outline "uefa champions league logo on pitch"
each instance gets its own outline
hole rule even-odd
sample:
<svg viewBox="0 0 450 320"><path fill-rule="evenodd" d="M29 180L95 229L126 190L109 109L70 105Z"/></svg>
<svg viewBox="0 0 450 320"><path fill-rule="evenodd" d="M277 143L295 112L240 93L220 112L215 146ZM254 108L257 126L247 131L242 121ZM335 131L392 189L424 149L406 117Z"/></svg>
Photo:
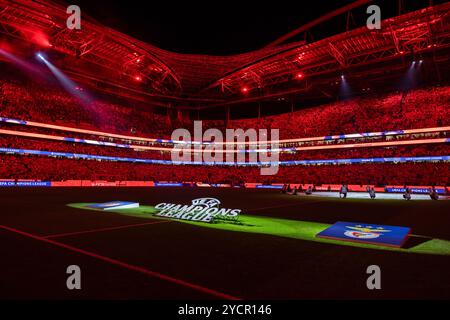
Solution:
<svg viewBox="0 0 450 320"><path fill-rule="evenodd" d="M155 215L166 218L186 220L211 223L215 221L215 219L230 220L236 220L241 212L241 209L234 209L220 208L221 202L215 198L199 198L191 201L190 205L166 203L161 203L156 205L155 208L157 211Z"/></svg>
<svg viewBox="0 0 450 320"><path fill-rule="evenodd" d="M192 200L192 205L199 206L204 206L208 208L219 207L221 203L218 199L214 198L198 198L200 199L196 199Z"/></svg>
<svg viewBox="0 0 450 320"><path fill-rule="evenodd" d="M381 227L373 228L372 226L368 226L364 227L361 225L356 225L355 227L347 226L347 228L352 230L348 230L343 234L346 236L351 238L360 239L374 239L378 238L384 234L386 232L390 232L390 230L387 230Z"/></svg>

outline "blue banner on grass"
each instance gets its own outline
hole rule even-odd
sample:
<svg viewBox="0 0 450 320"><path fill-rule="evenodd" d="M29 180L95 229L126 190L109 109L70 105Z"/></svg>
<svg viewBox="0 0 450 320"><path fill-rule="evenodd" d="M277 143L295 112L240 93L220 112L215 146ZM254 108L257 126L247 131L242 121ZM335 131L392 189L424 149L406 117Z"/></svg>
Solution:
<svg viewBox="0 0 450 320"><path fill-rule="evenodd" d="M316 235L318 237L339 240L370 244L395 247L402 247L406 241L411 230L410 228L404 227L382 225L346 222L338 222Z"/></svg>

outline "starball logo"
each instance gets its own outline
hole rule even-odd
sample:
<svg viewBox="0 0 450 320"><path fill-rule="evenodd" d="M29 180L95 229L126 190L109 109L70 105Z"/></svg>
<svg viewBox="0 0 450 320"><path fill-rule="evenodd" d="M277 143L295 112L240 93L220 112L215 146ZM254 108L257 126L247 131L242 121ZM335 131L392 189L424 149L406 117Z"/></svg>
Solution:
<svg viewBox="0 0 450 320"><path fill-rule="evenodd" d="M156 216L167 218L186 220L211 223L214 219L216 217L227 219L236 219L241 212L241 209L232 209L220 208L221 202L215 198L200 198L192 200L191 205L187 205L167 203L160 203L154 207L157 211Z"/></svg>
<svg viewBox="0 0 450 320"><path fill-rule="evenodd" d="M274 175L278 173L279 165L279 129L270 129L270 134L268 129L249 129L245 131L242 129L225 129L225 139L221 130L214 128L210 128L203 132L203 125L202 121L194 121L194 132L193 137L188 129L181 128L174 130L171 138L174 144L171 154L172 161L176 163L186 164L207 165L220 165L259 166L261 175Z"/></svg>

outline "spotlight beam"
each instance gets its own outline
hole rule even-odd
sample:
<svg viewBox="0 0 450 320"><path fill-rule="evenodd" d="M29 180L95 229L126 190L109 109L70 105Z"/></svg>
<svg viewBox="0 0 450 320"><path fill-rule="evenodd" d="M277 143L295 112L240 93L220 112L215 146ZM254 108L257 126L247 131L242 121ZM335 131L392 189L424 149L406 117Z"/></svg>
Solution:
<svg viewBox="0 0 450 320"><path fill-rule="evenodd" d="M25 72L30 73L31 73L35 76L38 76L42 78L42 72L35 66L24 60L16 56L15 55L0 48L0 55L4 57L8 60L16 65Z"/></svg>
<svg viewBox="0 0 450 320"><path fill-rule="evenodd" d="M55 66L50 62L47 59L42 53L37 53L36 55L38 59L42 61L49 69L55 77L61 84L68 93L82 101L84 103L89 104L93 101L89 96L77 90L78 85L74 82Z"/></svg>

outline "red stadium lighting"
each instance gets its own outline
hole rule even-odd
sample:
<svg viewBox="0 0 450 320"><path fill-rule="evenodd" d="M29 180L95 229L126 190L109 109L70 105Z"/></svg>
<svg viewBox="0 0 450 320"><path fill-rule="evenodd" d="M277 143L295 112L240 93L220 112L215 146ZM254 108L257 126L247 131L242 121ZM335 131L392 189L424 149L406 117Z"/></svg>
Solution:
<svg viewBox="0 0 450 320"><path fill-rule="evenodd" d="M48 37L43 33L39 31L35 32L34 32L31 39L33 42L41 47L45 48L49 48L53 46L52 45L49 41Z"/></svg>
<svg viewBox="0 0 450 320"><path fill-rule="evenodd" d="M140 82L141 80L142 82L142 77L138 76L135 76L134 78L135 80Z"/></svg>
<svg viewBox="0 0 450 320"><path fill-rule="evenodd" d="M244 87L240 90L244 93L248 93L249 92L249 88L248 87Z"/></svg>
<svg viewBox="0 0 450 320"><path fill-rule="evenodd" d="M304 78L304 74L302 73L297 73L296 76L297 79L303 79Z"/></svg>

